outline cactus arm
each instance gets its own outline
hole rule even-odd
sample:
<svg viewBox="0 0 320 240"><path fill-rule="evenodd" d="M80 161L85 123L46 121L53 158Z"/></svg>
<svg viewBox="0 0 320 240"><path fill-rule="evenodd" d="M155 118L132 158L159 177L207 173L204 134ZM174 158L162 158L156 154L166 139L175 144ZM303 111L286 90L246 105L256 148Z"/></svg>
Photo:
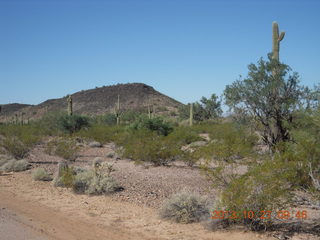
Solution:
<svg viewBox="0 0 320 240"><path fill-rule="evenodd" d="M281 41L282 41L285 35L285 32L281 32L280 37L279 34L279 28L277 22L273 22L272 25L272 54L272 58L277 60L279 61L280 42Z"/></svg>
<svg viewBox="0 0 320 240"><path fill-rule="evenodd" d="M280 36L279 37L278 41L282 41L285 35L285 32L281 32Z"/></svg>

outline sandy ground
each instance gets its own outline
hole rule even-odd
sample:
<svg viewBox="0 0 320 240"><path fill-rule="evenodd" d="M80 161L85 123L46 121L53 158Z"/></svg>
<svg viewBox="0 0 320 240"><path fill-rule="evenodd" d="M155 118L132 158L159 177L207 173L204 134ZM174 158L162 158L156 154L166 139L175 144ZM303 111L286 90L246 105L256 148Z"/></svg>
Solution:
<svg viewBox="0 0 320 240"><path fill-rule="evenodd" d="M13 212L13 211L8 209L3 206L7 206L1 201L2 208L0 210L0 233L1 239L12 240L26 240L30 239L37 240L44 240L49 239L44 235L42 234L41 229L39 233L33 228L31 227L30 223L33 219L28 219L22 216L21 214Z"/></svg>
<svg viewBox="0 0 320 240"><path fill-rule="evenodd" d="M24 219L11 228L7 227L12 218L4 213L2 220L9 223L1 226L3 236L12 236L17 231L27 231L41 239L66 239L70 240L77 239L81 240L104 239L170 239L174 240L183 239L203 239L207 240L238 239L274 239L263 235L242 231L211 232L207 230L200 224L192 224L184 225L161 220L154 209L146 207L142 207L126 202L113 200L110 196L96 196L76 195L67 189L56 188L47 182L36 182L32 180L31 175L26 172L0 176L0 207L8 211L13 212ZM22 239L35 239L33 238L20 238ZM23 230L21 230L21 225L23 225ZM18 240L19 238L12 238Z"/></svg>
<svg viewBox="0 0 320 240"><path fill-rule="evenodd" d="M239 240L276 239L269 233L255 233L241 229L212 231L207 229L203 223L187 224L179 224L160 219L158 215L158 209L165 199L173 193L185 189L197 192L213 199L215 195L214 190L196 168L183 167L179 165L170 167L155 167L136 165L128 160L117 160L106 156L115 149L112 144L99 148L83 148L80 157L76 160L75 165L80 166L86 166L91 164L94 157L101 157L108 162L114 162L115 171L114 176L124 188L124 191L108 196L98 196L76 195L70 189L54 187L51 182L39 182L33 180L30 171L0 175L0 240L17 240L24 239L29 240L66 239L70 240L117 239L141 239L194 240L212 240L235 239ZM44 167L52 173L56 171L59 158L42 153L44 149L40 146L32 151L28 159L34 167ZM311 236L298 234L291 239L318 239Z"/></svg>

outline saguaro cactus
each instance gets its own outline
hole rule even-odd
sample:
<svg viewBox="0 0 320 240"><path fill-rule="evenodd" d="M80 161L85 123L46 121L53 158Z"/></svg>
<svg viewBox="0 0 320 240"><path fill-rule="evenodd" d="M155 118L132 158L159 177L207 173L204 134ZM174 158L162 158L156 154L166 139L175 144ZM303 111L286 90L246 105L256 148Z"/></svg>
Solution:
<svg viewBox="0 0 320 240"><path fill-rule="evenodd" d="M67 100L68 104L68 110L67 108L68 112L68 115L71 116L73 115L73 110L72 101L72 97L73 96L69 95Z"/></svg>
<svg viewBox="0 0 320 240"><path fill-rule="evenodd" d="M279 36L279 29L278 24L277 22L273 22L272 25L272 33L273 31L272 38L272 54L273 52L272 58L278 60L279 62L279 55L280 45L280 41L282 41L285 35L285 32L281 32Z"/></svg>
<svg viewBox="0 0 320 240"><path fill-rule="evenodd" d="M190 108L189 121L189 125L192 126L193 124L193 103L190 103Z"/></svg>
<svg viewBox="0 0 320 240"><path fill-rule="evenodd" d="M118 126L120 123L120 95L118 95L117 103L115 111L116 118L117 124Z"/></svg>
<svg viewBox="0 0 320 240"><path fill-rule="evenodd" d="M272 59L279 61L280 42L282 41L285 35L285 32L281 32L279 36L279 28L277 22L273 22L272 25ZM277 139L280 134L281 130L281 128L280 130L276 119L272 119L272 125L271 129L272 133ZM272 72L272 74L276 82L280 81L279 80L277 67L275 67ZM274 87L273 92L273 98L278 100L279 96L278 88ZM275 101L273 106L275 110L275 112L279 112L280 107L277 102L278 101ZM277 86L278 84L274 85Z"/></svg>

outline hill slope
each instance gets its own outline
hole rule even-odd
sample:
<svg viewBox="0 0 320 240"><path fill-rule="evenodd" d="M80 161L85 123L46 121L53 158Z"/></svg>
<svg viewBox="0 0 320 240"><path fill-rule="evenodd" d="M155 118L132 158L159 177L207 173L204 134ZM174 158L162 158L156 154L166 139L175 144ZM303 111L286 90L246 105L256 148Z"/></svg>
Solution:
<svg viewBox="0 0 320 240"><path fill-rule="evenodd" d="M71 94L73 101L73 109L76 114L98 115L110 112L114 112L118 96L120 96L120 105L122 110L147 111L147 106L152 104L157 112L170 111L176 111L178 107L183 104L157 91L153 87L140 83L132 83L130 84L119 84L110 86L106 86L89 90L85 90ZM25 112L24 119L36 119L41 117L48 112L65 111L67 108L67 96L62 98L46 100L38 105L20 105L19 109L15 104L10 104L2 105L2 109L7 109L1 113L0 120L11 119L16 114L20 115Z"/></svg>

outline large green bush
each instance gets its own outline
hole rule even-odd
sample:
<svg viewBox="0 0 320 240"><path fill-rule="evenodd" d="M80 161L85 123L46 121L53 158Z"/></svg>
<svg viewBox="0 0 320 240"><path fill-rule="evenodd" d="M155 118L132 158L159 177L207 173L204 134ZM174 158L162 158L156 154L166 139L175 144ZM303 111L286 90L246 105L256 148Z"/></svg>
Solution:
<svg viewBox="0 0 320 240"><path fill-rule="evenodd" d="M142 129L146 129L157 132L159 135L163 135L166 136L171 132L173 131L173 127L169 124L171 123L165 122L162 118L158 117L152 118L151 119L149 118L145 115L140 115L136 120L135 122L130 125L130 128L136 130Z"/></svg>
<svg viewBox="0 0 320 240"><path fill-rule="evenodd" d="M38 143L39 143L42 137L42 134L40 129L34 125L4 125L0 127L0 134L4 136L4 138L0 140L0 145L7 153L11 155L17 159L21 159L27 156L30 150Z"/></svg>
<svg viewBox="0 0 320 240"><path fill-rule="evenodd" d="M160 136L156 133L145 129L141 129L133 132L129 132L120 139L118 143L124 147L123 156L138 161L151 162L155 165L165 165L174 160L181 154L181 151L178 145L177 145L165 136Z"/></svg>
<svg viewBox="0 0 320 240"><path fill-rule="evenodd" d="M99 125L95 124L97 125L92 125L91 127L83 129L76 133L76 137L77 136L91 140L97 141L101 143L105 143L109 142L114 141L125 131L123 126L119 126L113 125L114 126L103 125Z"/></svg>
<svg viewBox="0 0 320 240"><path fill-rule="evenodd" d="M202 157L211 160L213 157L215 160L226 161L231 162L237 159L241 159L245 157L253 156L254 152L254 147L258 139L256 135L250 133L247 129L243 128L238 128L231 123L223 123L219 124L212 124L210 131L210 136L211 142L207 145L198 149L197 152L199 158Z"/></svg>
<svg viewBox="0 0 320 240"><path fill-rule="evenodd" d="M59 129L67 133L71 134L80 130L83 128L89 127L90 126L89 122L89 118L85 116L79 115L62 115L58 120L58 125Z"/></svg>
<svg viewBox="0 0 320 240"><path fill-rule="evenodd" d="M287 208L291 202L293 186L292 182L293 182L296 175L295 168L292 163L288 163L278 160L276 161L268 160L251 168L246 174L234 178L230 183L223 191L221 196L220 209L216 210L226 210L230 213L236 213L236 218L231 217L230 221L239 222L249 225L253 229L267 228L275 219L274 215L263 217L263 213L269 211L273 214L280 210ZM251 211L252 215L243 214L248 213Z"/></svg>

